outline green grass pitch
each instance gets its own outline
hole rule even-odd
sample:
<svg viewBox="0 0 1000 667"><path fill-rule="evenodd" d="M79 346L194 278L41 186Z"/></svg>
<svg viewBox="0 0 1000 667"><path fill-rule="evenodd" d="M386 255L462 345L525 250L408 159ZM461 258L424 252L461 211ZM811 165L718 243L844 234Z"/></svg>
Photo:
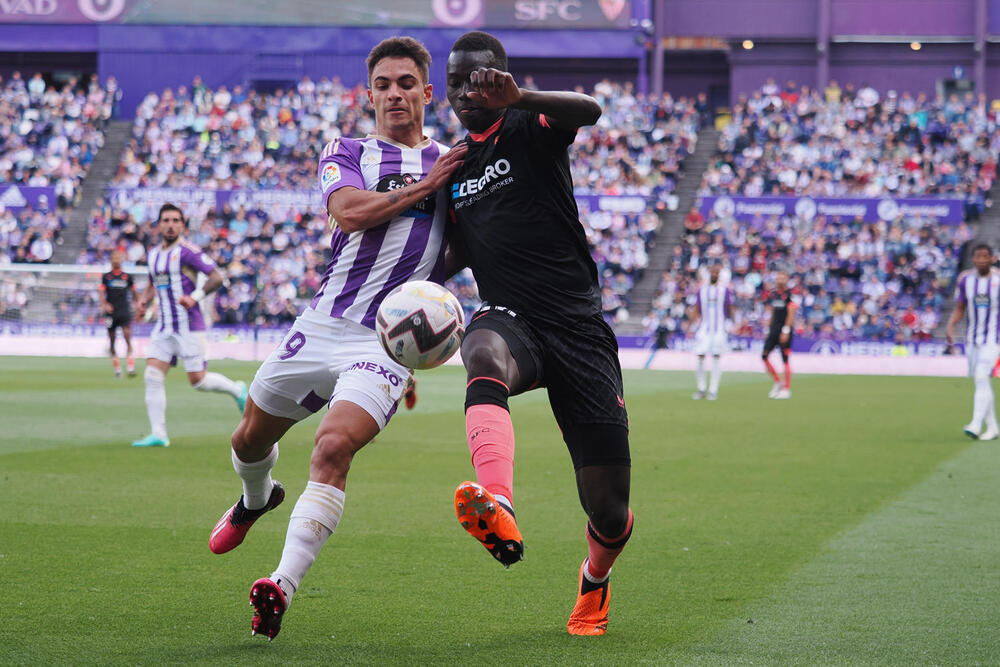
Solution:
<svg viewBox="0 0 1000 667"><path fill-rule="evenodd" d="M238 550L218 557L208 551L209 529L241 492L230 462L228 438L239 417L229 397L194 392L177 369L167 379L169 449L135 450L128 443L147 432L141 376L114 380L108 361L0 357L0 664L598 664L818 664L996 664L1000 659L1000 559L1000 443L966 441L959 430L971 412L971 382L965 379L797 376L792 401L768 401L765 374L725 374L718 402L690 401L693 378L685 373L626 371L626 395L632 426L634 537L613 571L611 622L604 638L569 637L564 630L586 545L570 462L542 391L511 400L518 441L514 498L526 544L526 559L507 572L459 528L451 506L454 486L472 475L464 434L462 372L452 367L420 374L418 407L398 413L387 430L357 456L349 479L344 519L304 582L274 643L250 636L249 585L277 565L290 509L304 486L316 417L297 426L282 443L275 477L285 483L290 498L258 523ZM219 361L212 368L249 381L257 364Z"/></svg>

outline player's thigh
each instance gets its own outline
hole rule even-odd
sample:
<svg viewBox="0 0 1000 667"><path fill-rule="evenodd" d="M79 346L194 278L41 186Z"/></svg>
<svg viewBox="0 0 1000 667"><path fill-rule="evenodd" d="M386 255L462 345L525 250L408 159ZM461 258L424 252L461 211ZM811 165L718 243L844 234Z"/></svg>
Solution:
<svg viewBox="0 0 1000 667"><path fill-rule="evenodd" d="M708 335L699 332L696 335L693 348L693 352L698 356L704 356L710 353L711 347L711 340Z"/></svg>
<svg viewBox="0 0 1000 667"><path fill-rule="evenodd" d="M525 321L505 309L487 307L475 314L466 332L461 351L463 361L470 381L477 377L489 377L502 380L508 387L511 395L516 395L541 384L543 377L542 347L537 335Z"/></svg>
<svg viewBox="0 0 1000 667"><path fill-rule="evenodd" d="M976 350L974 367L972 365L973 373L974 379L987 379L991 377L993 368L995 366L1000 350L997 345L978 345Z"/></svg>
<svg viewBox="0 0 1000 667"><path fill-rule="evenodd" d="M333 365L335 384L331 400L331 408L341 401L346 401L358 406L369 414L380 430L386 426L394 414L411 376L411 371L388 356L378 341L373 331L353 322L345 322Z"/></svg>
<svg viewBox="0 0 1000 667"><path fill-rule="evenodd" d="M181 356L181 351L179 343L174 335L170 334L154 332L151 336L146 352L147 360L156 360L169 366L177 358Z"/></svg>
<svg viewBox="0 0 1000 667"><path fill-rule="evenodd" d="M710 344L709 353L715 357L719 357L729 351L728 339L724 333L716 333L713 337Z"/></svg>
<svg viewBox="0 0 1000 667"><path fill-rule="evenodd" d="M304 419L327 405L333 393L335 376L330 367L331 360L337 349L337 342L333 330L326 330L315 323L299 319L294 323L278 346L274 349L256 373L249 390L249 396L260 409L270 415L295 421Z"/></svg>
<svg viewBox="0 0 1000 667"><path fill-rule="evenodd" d="M777 346L778 348L779 341L779 337L773 334L769 334L765 340L762 352L762 356L765 360Z"/></svg>
<svg viewBox="0 0 1000 667"><path fill-rule="evenodd" d="M190 379L192 375L197 375L196 379L191 379L192 383L200 381L204 376L207 366L206 342L204 332L190 332L182 334L175 334L180 352L179 356L182 361L184 369L188 374Z"/></svg>
<svg viewBox="0 0 1000 667"><path fill-rule="evenodd" d="M629 465L630 458L627 433L628 417L625 405L622 376L614 334L602 319L596 318L576 324L570 331L547 330L544 336L546 351L546 384L552 410L577 469L592 465Z"/></svg>

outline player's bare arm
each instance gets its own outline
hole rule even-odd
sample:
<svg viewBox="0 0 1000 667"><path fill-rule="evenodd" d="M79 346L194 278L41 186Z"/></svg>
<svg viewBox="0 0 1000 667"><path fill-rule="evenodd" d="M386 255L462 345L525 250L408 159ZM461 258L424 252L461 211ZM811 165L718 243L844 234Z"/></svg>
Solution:
<svg viewBox="0 0 1000 667"><path fill-rule="evenodd" d="M390 220L410 207L432 195L445 186L453 172L462 165L469 146L464 143L460 143L439 158L425 178L414 183L388 192L376 192L350 187L343 187L330 194L327 205L327 210L343 231L349 233L361 231L378 226Z"/></svg>
<svg viewBox="0 0 1000 667"><path fill-rule="evenodd" d="M596 123L602 112L601 107L595 99L587 95L573 92L551 91L536 91L519 88L511 74L492 68L480 68L470 73L470 89L468 96L469 100L486 108L493 109L512 107L543 114L551 126L566 130L573 130Z"/></svg>
<svg viewBox="0 0 1000 667"><path fill-rule="evenodd" d="M143 318L145 312L155 293L155 286L151 283L146 286L141 295L136 302L136 317L139 319Z"/></svg>
<svg viewBox="0 0 1000 667"><path fill-rule="evenodd" d="M964 317L966 309L966 303L959 301L956 304L946 325L946 339L949 346L954 344L955 340L955 332L954 330L957 323Z"/></svg>
<svg viewBox="0 0 1000 667"><path fill-rule="evenodd" d="M202 288L196 290L189 295L185 295L178 298L177 302L185 308L190 308L194 306L201 300L218 289L223 284L225 279L221 271L214 269L209 275L207 280Z"/></svg>
<svg viewBox="0 0 1000 667"><path fill-rule="evenodd" d="M785 345L788 343L794 322L795 315L798 307L794 301L788 305L786 318L779 337L779 341L781 345Z"/></svg>

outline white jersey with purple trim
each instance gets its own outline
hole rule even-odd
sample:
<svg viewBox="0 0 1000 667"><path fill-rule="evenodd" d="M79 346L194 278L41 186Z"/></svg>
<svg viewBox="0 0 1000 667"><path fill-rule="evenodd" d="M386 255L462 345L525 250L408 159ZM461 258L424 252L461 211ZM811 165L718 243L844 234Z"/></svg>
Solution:
<svg viewBox="0 0 1000 667"><path fill-rule="evenodd" d="M182 239L165 249L160 243L149 251L147 257L148 271L151 283L156 288L159 307L159 320L152 333L169 333L185 334L192 331L204 331L206 327L203 315L197 304L190 308L186 308L177 302L181 296L192 294L196 287L198 273L209 274L216 269L216 264L199 248L186 240Z"/></svg>
<svg viewBox="0 0 1000 667"><path fill-rule="evenodd" d="M443 282L447 194L443 189L382 224L363 231L346 233L330 219L334 227L331 243L332 255L320 288L308 308L331 318L348 319L374 330L377 309L388 292L404 282L416 280ZM362 140L339 138L329 143L323 150L319 166L319 178L325 204L333 192L347 186L363 190L385 192L400 188L425 178L439 156L447 152L446 146L428 139L412 148L396 143L384 137L370 135Z"/></svg>
<svg viewBox="0 0 1000 667"><path fill-rule="evenodd" d="M700 318L700 322L698 330L699 334L710 334L725 333L728 309L732 301L732 291L721 282L715 284L705 283L700 287L697 296Z"/></svg>
<svg viewBox="0 0 1000 667"><path fill-rule="evenodd" d="M973 269L962 273L959 277L956 289L956 300L966 306L966 316L968 323L966 337L966 343L970 345L997 345L1000 340L1000 273L992 270L987 276L981 276Z"/></svg>

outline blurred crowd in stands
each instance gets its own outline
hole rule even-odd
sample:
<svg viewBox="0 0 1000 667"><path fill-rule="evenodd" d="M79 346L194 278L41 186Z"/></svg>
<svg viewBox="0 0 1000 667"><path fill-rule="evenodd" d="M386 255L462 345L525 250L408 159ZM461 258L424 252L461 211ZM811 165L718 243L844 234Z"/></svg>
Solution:
<svg viewBox="0 0 1000 667"><path fill-rule="evenodd" d="M732 122L721 133L716 160L702 176L700 194L848 196L951 196L967 200L967 218L976 219L982 213L988 193L995 179L1000 138L995 110L989 108L984 94L952 94L945 99L892 91L881 93L866 84L856 90L851 84L841 88L834 80L822 91L788 82L783 89L771 81L732 107Z"/></svg>

